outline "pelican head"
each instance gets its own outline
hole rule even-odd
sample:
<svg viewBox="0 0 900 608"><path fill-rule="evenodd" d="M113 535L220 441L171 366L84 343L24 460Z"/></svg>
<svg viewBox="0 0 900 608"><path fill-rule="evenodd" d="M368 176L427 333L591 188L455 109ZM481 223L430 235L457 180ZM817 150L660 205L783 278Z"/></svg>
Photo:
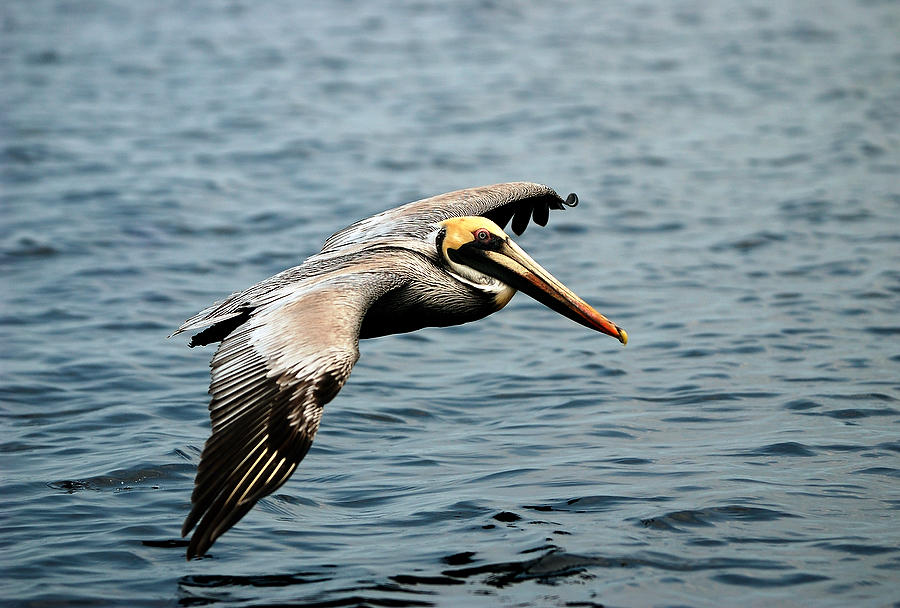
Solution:
<svg viewBox="0 0 900 608"><path fill-rule="evenodd" d="M480 216L463 216L442 221L437 245L442 256L454 274L481 289L495 293L498 303L502 307L518 289L553 310L585 326L616 338L623 344L627 343L627 333L593 308L544 269L523 250L492 220Z"/></svg>

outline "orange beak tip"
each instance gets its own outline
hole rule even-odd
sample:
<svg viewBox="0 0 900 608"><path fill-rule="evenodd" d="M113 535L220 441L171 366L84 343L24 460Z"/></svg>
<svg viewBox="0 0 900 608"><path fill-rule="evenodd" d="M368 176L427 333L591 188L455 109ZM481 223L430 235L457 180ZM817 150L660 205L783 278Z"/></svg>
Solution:
<svg viewBox="0 0 900 608"><path fill-rule="evenodd" d="M628 336L625 330L617 326L616 327L616 328L619 334L619 337L620 341L623 345L627 345L628 340Z"/></svg>

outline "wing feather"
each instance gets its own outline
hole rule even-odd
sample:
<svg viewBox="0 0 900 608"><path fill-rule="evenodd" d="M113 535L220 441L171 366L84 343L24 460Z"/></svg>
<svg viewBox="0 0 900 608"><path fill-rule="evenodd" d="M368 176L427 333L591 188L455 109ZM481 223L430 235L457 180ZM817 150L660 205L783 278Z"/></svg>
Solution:
<svg viewBox="0 0 900 608"><path fill-rule="evenodd" d="M531 218L539 225L546 225L550 209L560 210L577 205L578 197L572 193L564 200L550 187L532 182L512 182L455 191L412 202L359 221L335 233L326 240L321 252L300 265L287 269L243 291L234 293L186 320L173 334L209 327L193 336L190 346L204 345L223 340L252 316L255 311L289 297L297 283L331 272L340 271L347 258L362 254L377 241L387 239L394 241L405 238L421 241L434 230L435 223L449 218L470 215L483 215L504 228L513 220L512 230L519 235L525 230Z"/></svg>
<svg viewBox="0 0 900 608"><path fill-rule="evenodd" d="M532 216L538 224L544 225L550 209L563 209L567 206L575 206L579 199L572 193L565 201L549 186L528 182L512 182L455 191L409 203L357 222L337 232L327 239L323 247L322 252L333 251L356 243L392 235L422 238L432 231L434 223L454 217L476 215L488 217L502 228L514 217L512 228L516 234L522 234Z"/></svg>
<svg viewBox="0 0 900 608"><path fill-rule="evenodd" d="M397 284L397 276L372 272L346 276L308 289L290 300L258 311L223 340L211 362L210 411L213 433L204 447L191 499L193 505L181 531L184 537L196 526L187 550L188 558L204 554L220 535L242 518L258 500L272 493L288 479L309 449L318 429L324 406L339 392L358 357L358 337L362 319L372 302Z"/></svg>

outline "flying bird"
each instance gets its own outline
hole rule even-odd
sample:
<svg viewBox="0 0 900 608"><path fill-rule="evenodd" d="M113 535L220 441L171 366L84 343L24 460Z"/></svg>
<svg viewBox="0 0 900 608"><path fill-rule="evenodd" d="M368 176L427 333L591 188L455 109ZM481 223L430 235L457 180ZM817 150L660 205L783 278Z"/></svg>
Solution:
<svg viewBox="0 0 900 608"><path fill-rule="evenodd" d="M192 508L182 527L182 537L195 530L187 547L187 559L204 555L216 539L238 522L256 503L286 482L308 451L319 426L325 404L337 395L358 358L358 339L413 331L426 327L456 325L480 319L503 308L518 289L565 317L627 343L627 333L587 304L530 257L502 229L509 223L518 236L531 220L544 227L550 210L576 206L578 199L574 193L564 200L551 188L536 183L516 182L460 190L412 202L354 223L327 238L321 251L300 264L216 303L184 322L172 335L201 329L190 340L191 347L221 342L211 360L210 409L212 433L203 450L191 498Z"/></svg>

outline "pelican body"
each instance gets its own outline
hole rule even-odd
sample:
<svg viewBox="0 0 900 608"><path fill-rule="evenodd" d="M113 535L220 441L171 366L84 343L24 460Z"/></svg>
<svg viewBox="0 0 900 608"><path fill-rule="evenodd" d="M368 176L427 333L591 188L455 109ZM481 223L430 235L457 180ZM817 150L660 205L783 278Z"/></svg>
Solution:
<svg viewBox="0 0 900 608"><path fill-rule="evenodd" d="M337 395L359 356L358 340L437 326L455 325L478 320L503 308L518 289L574 321L627 343L627 333L600 314L529 257L502 229L511 221L514 233L522 234L530 219L543 227L551 210L575 206L579 199L572 193L565 201L547 186L522 181L461 190L413 202L359 221L328 237L321 251L300 264L220 301L184 322L173 335L198 329L189 346L221 342L211 361L210 406L212 433L204 447L182 536L196 527L188 546L187 559L203 555L217 538L242 518L257 502L284 484L310 449L325 405Z"/></svg>

